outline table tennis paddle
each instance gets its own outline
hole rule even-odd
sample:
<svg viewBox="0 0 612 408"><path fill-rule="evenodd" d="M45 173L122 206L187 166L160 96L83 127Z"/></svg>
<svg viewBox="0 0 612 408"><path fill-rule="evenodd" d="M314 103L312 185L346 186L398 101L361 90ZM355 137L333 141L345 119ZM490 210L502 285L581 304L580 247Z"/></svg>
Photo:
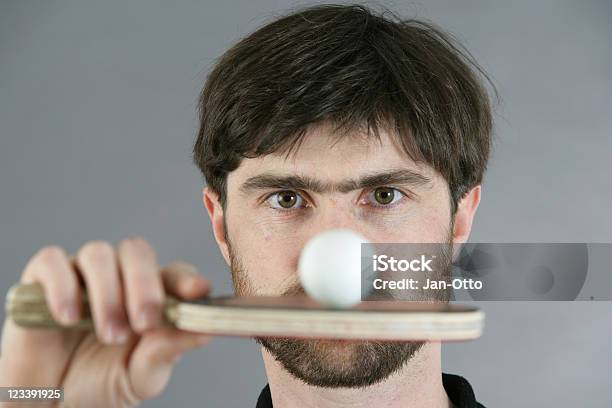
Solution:
<svg viewBox="0 0 612 408"><path fill-rule="evenodd" d="M168 296L163 311L165 322L180 329L216 335L255 337L277 337L399 341L432 340L454 341L475 339L481 335L484 323L484 313L475 307L444 303L380 300L363 302L351 308L341 309L326 307L305 296L259 297L227 297L206 298L196 301L183 302ZM48 309L42 285L36 284L17 284L9 290L6 299L6 311L16 324L25 327L69 328L56 323ZM85 329L93 327L87 296L83 296L83 310L81 322L71 327Z"/></svg>

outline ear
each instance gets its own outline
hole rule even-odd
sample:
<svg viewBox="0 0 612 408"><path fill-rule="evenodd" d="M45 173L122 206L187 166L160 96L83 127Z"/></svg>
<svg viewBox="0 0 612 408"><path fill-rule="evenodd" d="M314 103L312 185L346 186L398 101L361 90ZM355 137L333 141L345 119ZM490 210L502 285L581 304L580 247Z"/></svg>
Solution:
<svg viewBox="0 0 612 408"><path fill-rule="evenodd" d="M480 201L481 193L481 186L477 185L468 192L459 202L455 216L453 234L453 242L456 244L463 244L468 240L471 230L473 220Z"/></svg>
<svg viewBox="0 0 612 408"><path fill-rule="evenodd" d="M225 232L224 213L223 208L220 202L219 195L208 187L203 188L203 203L206 208L211 221L212 226L215 239L227 264L230 265L229 250L228 244L225 237Z"/></svg>

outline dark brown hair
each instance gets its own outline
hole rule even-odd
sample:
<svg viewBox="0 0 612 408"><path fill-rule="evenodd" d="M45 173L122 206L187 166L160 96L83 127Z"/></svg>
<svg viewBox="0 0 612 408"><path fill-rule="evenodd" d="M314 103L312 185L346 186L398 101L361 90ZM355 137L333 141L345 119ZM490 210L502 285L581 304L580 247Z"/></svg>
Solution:
<svg viewBox="0 0 612 408"><path fill-rule="evenodd" d="M194 149L194 161L201 170L209 187L220 195L221 202L225 207L227 174L238 167L242 158L292 150L298 147L309 126L325 122L334 124L335 134L346 135L355 130L365 130L379 138L379 128L389 129L407 155L414 160L427 162L448 181L454 214L458 202L471 188L481 183L488 159L491 141L492 119L489 98L481 80L490 81L468 52L460 46L447 34L429 23L413 19L402 19L387 10L379 14L361 5L319 5L298 11L269 23L240 41L221 56L207 79L199 101L200 127Z"/></svg>

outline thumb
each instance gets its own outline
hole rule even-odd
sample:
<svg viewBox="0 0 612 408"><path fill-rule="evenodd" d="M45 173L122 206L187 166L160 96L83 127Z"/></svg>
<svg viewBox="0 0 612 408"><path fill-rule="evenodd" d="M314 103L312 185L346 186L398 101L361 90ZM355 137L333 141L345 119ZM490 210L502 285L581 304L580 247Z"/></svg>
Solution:
<svg viewBox="0 0 612 408"><path fill-rule="evenodd" d="M192 349L205 345L211 340L211 336L182 331L172 328L162 328L149 331L143 335L132 353L128 366L128 377L132 386L133 393L141 400L150 399L160 394L168 383L174 367L177 362L184 353Z"/></svg>

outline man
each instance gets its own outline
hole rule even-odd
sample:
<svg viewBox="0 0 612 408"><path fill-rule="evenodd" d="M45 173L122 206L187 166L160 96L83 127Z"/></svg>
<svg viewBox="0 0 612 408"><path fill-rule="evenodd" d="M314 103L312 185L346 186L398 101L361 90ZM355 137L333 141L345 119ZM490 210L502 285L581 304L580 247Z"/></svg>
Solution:
<svg viewBox="0 0 612 408"><path fill-rule="evenodd" d="M230 267L236 294L289 295L302 292L296 274L299 252L309 238L329 228L350 228L373 242L413 242L461 244L467 240L480 198L480 186L488 159L492 125L488 97L478 78L484 73L449 37L428 23L381 16L361 6L318 6L293 13L259 29L226 52L214 67L201 94L199 132L193 155L207 182L202 195L221 252ZM159 268L151 245L139 237L122 241L117 248L99 240L86 243L72 259L60 247L46 247L33 256L23 272L22 282L42 282L54 317L68 326L79 317L79 283L84 283L90 295L96 333L25 330L5 321L0 362L1 386L64 386L66 407L131 407L162 392L177 360L184 351L206 344L210 337L160 327L160 307L165 292L187 300L209 294L210 284L190 265L182 262ZM258 398L257 407L374 407L479 407L469 383L461 377L442 374L440 342L391 343L272 339L259 339L269 383Z"/></svg>

